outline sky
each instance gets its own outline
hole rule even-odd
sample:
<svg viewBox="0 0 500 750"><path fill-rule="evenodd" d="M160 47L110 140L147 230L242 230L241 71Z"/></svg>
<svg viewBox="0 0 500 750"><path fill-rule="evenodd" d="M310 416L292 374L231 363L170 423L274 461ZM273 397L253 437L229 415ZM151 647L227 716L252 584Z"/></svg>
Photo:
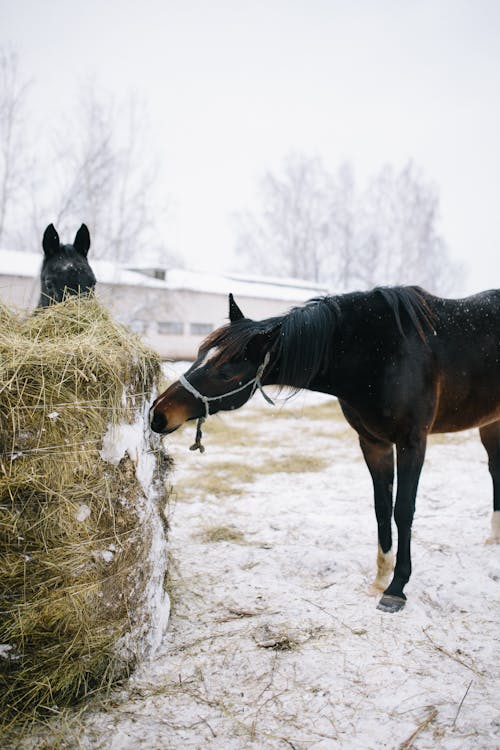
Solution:
<svg viewBox="0 0 500 750"><path fill-rule="evenodd" d="M220 271L237 269L235 215L256 204L259 180L267 170L278 171L291 151L319 157L332 172L344 161L351 161L360 185L388 162L400 170L411 158L440 193L441 216L439 228L448 245L452 259L464 264L467 275L462 292L500 285L500 4L497 0L317 0L140 0L85 0L0 0L0 45L11 45L18 53L23 74L33 79L31 94L37 118L54 124L76 101L82 82L93 77L100 90L118 98L133 93L148 110L151 146L161 166L160 181L163 199L170 207L165 233L171 246L191 269Z"/></svg>

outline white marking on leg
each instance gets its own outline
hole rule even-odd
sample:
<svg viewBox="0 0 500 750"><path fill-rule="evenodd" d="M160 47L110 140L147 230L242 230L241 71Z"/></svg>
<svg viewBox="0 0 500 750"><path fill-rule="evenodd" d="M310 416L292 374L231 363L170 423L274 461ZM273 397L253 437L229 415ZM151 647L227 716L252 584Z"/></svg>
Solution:
<svg viewBox="0 0 500 750"><path fill-rule="evenodd" d="M493 544L500 543L500 511L493 511L491 519L491 535L487 539L485 544Z"/></svg>
<svg viewBox="0 0 500 750"><path fill-rule="evenodd" d="M377 575L372 585L375 588L383 591L387 588L394 569L394 554L392 549L385 554L379 544L377 555Z"/></svg>

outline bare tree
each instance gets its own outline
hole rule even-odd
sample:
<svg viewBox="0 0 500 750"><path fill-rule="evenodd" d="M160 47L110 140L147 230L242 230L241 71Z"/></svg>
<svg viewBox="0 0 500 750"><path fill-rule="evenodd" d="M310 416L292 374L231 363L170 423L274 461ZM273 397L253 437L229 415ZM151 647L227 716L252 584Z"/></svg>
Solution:
<svg viewBox="0 0 500 750"><path fill-rule="evenodd" d="M349 163L342 164L334 174L328 173L319 160L296 155L286 161L283 177L278 178L268 173L264 179L261 191L263 208L259 214L247 213L240 217L240 232L237 244L239 253L265 273L295 276L322 282L339 291L355 287L367 288L379 284L416 283L445 293L453 287L459 275L458 269L449 260L445 243L438 231L439 203L437 190L424 179L413 163L409 163L399 173L391 167L384 167L361 194L356 189L353 168Z"/></svg>
<svg viewBox="0 0 500 750"><path fill-rule="evenodd" d="M409 162L399 173L392 166L385 166L371 182L362 199L361 233L365 234L358 251L361 262L359 267L364 270L364 281L368 284L373 284L375 272L377 283L391 284L412 283L445 293L451 291L458 281L461 269L450 261L445 241L438 230L439 216L439 200L437 188L426 180L413 162Z"/></svg>
<svg viewBox="0 0 500 750"><path fill-rule="evenodd" d="M20 199L25 189L29 167L25 139L25 117L29 82L21 79L19 70L18 57L14 52L4 49L0 49L0 246L5 243L8 237L9 220L12 208Z"/></svg>
<svg viewBox="0 0 500 750"><path fill-rule="evenodd" d="M319 159L308 159L296 154L287 159L282 177L267 173L261 183L262 211L257 215L249 211L237 217L239 236L237 243L237 252L251 261L253 267L274 275L307 278L320 281L324 273L324 265L327 254L326 249L328 241L328 207L325 201L328 190L329 177Z"/></svg>
<svg viewBox="0 0 500 750"><path fill-rule="evenodd" d="M261 198L262 208L259 214L248 212L237 217L239 228L237 250L240 255L250 260L253 267L258 266L265 272L308 279L347 288L355 273L356 259L355 253L356 237L357 200L353 168L349 163L342 164L335 174L329 174L320 159L297 154L287 157L282 176L277 177L269 172L261 182Z"/></svg>
<svg viewBox="0 0 500 750"><path fill-rule="evenodd" d="M358 229L357 218L359 210L355 187L354 171L350 163L342 163L329 182L329 188L325 200L328 210L328 222L325 232L327 259L327 278L329 283L337 289L344 290L348 289L357 275L358 258L356 250Z"/></svg>
<svg viewBox="0 0 500 750"><path fill-rule="evenodd" d="M105 257L123 263L147 250L159 256L169 254L160 238L159 222L164 212L155 202L157 170L147 146L140 137L141 130L146 129L145 114L134 98L125 106L120 107L98 95L94 87L86 86L82 91L77 109L71 122L56 138L58 177L55 197L52 202L59 227L72 226L83 217L92 231L95 257Z"/></svg>
<svg viewBox="0 0 500 750"><path fill-rule="evenodd" d="M28 126L36 127L26 116L30 84L20 78L17 54L0 48L0 245L8 241L13 248L31 250L40 247L41 233L48 222L54 222L62 234L69 234L83 221L90 227L93 244L93 257L104 257L124 263L134 258L148 256L152 263L179 263L174 253L167 248L160 227L165 223L166 207L159 203L157 186L158 170L156 160L147 140L148 124L145 109L132 96L126 104L115 104L111 98L100 94L92 83L80 87L79 102L64 122L59 114L55 124L47 118L37 129L37 151L30 147Z"/></svg>

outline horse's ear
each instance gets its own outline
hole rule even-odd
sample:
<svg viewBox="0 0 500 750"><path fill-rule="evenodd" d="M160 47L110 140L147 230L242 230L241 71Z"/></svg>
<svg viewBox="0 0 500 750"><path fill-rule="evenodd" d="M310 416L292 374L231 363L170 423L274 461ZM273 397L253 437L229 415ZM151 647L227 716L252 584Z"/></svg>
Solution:
<svg viewBox="0 0 500 750"><path fill-rule="evenodd" d="M74 243L73 243L75 250L81 254L85 257L87 256L91 241L90 238L90 234L87 226L83 222L75 237Z"/></svg>
<svg viewBox="0 0 500 750"><path fill-rule="evenodd" d="M49 257L54 254L58 251L60 247L60 243L59 236L53 224L51 222L46 228L43 236L42 245L45 255Z"/></svg>
<svg viewBox="0 0 500 750"><path fill-rule="evenodd" d="M229 318L231 323L235 322L245 317L236 303L232 294L233 293L229 293Z"/></svg>

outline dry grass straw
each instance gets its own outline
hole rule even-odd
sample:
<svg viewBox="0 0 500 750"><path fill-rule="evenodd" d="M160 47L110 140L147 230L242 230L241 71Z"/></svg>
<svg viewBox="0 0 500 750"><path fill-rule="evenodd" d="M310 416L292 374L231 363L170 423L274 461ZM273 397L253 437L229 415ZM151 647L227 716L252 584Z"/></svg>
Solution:
<svg viewBox="0 0 500 750"><path fill-rule="evenodd" d="M111 683L130 669L132 657L116 649L117 642L130 631L130 615L138 587L136 571L148 542L140 526L138 504L141 494L132 462L124 459L115 467L99 457L102 439L109 422L132 421L144 403L148 402L161 368L157 356L143 346L138 338L112 320L96 300L72 298L25 318L0 305L0 730L13 723L30 720L43 709L53 711Z"/></svg>

